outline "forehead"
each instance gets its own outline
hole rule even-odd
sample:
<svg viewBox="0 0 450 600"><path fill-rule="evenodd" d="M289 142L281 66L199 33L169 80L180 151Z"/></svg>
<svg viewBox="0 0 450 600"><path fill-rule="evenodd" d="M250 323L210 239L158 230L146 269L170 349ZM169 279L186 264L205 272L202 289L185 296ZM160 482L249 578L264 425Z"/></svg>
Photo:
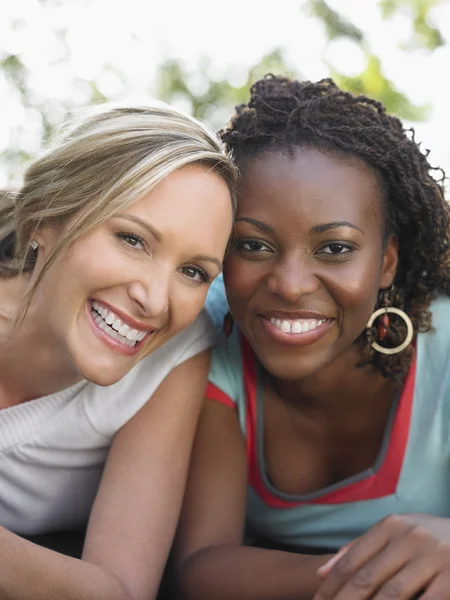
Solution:
<svg viewBox="0 0 450 600"><path fill-rule="evenodd" d="M379 227L382 221L382 192L377 174L361 159L332 152L308 148L300 148L292 156L282 151L272 151L247 159L241 167L242 172L240 200L238 210L238 216L251 211L255 213L276 215L280 218L299 219L313 225L319 222L341 221L345 220L353 222L362 228Z"/></svg>
<svg viewBox="0 0 450 600"><path fill-rule="evenodd" d="M232 223L232 206L230 193L227 184L220 175L206 166L196 164L185 166L171 173L144 196L129 206L125 212L146 221L159 231L163 240L180 246L188 244L215 248L226 242Z"/></svg>

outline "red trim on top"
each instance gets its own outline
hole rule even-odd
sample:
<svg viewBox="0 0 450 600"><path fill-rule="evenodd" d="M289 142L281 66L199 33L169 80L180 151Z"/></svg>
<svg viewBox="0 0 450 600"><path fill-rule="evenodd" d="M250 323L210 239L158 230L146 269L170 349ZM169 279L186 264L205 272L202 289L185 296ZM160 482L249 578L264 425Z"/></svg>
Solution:
<svg viewBox="0 0 450 600"><path fill-rule="evenodd" d="M230 408L236 408L235 404L232 399L219 388L209 381L206 389L205 396L208 399L216 401Z"/></svg>
<svg viewBox="0 0 450 600"><path fill-rule="evenodd" d="M414 357L400 399L391 432L387 451L382 464L377 472L361 480L347 485L309 501L286 500L273 495L265 486L260 474L257 461L256 410L257 406L256 389L256 361L252 350L245 338L241 336L243 352L244 384L246 396L247 413L246 417L247 437L247 453L249 464L249 483L264 502L272 508L290 508L306 504L338 504L380 498L393 494L396 490L400 475L406 450L411 421L416 369L416 353Z"/></svg>
<svg viewBox="0 0 450 600"><path fill-rule="evenodd" d="M260 476L256 456L256 432L257 394L257 384L256 361L252 350L245 337L241 333L240 337L242 352L242 360L244 389L246 400L246 447L249 469L249 481L250 485L260 480Z"/></svg>

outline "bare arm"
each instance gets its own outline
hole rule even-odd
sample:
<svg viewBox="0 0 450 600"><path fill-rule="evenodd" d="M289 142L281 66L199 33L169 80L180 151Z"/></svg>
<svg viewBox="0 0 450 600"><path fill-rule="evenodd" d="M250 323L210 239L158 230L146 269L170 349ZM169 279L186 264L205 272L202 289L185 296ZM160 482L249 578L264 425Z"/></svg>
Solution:
<svg viewBox="0 0 450 600"><path fill-rule="evenodd" d="M331 556L307 556L286 552L242 546L245 515L247 476L247 465L244 442L236 413L231 409L211 400L206 400L199 422L185 499L175 547L175 556L179 589L183 600L260 600L310 600L321 584L316 572Z"/></svg>
<svg viewBox="0 0 450 600"><path fill-rule="evenodd" d="M155 598L178 520L194 434L205 386L210 354L203 353L192 358L174 369L139 413L124 426L114 439L90 518L82 560L67 557L24 540L5 530L0 530L0 598L7 600L147 600Z"/></svg>

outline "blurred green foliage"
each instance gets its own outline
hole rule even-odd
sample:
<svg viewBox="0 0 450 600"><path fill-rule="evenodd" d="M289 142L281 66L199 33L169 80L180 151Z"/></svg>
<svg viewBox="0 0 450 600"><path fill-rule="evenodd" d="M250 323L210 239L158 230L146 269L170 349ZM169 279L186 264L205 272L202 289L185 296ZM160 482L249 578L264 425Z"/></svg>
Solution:
<svg viewBox="0 0 450 600"><path fill-rule="evenodd" d="M228 71L217 78L208 58L203 57L195 68L188 70L182 60L169 60L159 66L156 81L156 88L149 90L154 96L179 106L217 127L223 126L231 114L233 107L247 100L249 86L266 73L283 74L302 78L301 59L295 71L286 65L281 48L270 50L256 66L245 70L239 65L230 65ZM386 76L379 59L375 54L364 34L356 25L333 9L325 0L299 0L299 10L305 10L310 18L318 20L323 26L329 43L339 38L345 38L360 47L364 54L365 62L363 70L356 76L348 77L329 65L330 76L345 89L357 94L364 93L383 102L388 110L409 121L426 120L428 107L414 105ZM384 19L389 20L400 14L407 16L410 23L410 37L397 43L401 52L411 52L418 49L431 52L446 43L440 31L430 20L430 11L438 5L449 0L378 0L378 6ZM40 116L42 138L47 139L62 116L77 108L77 101L68 100L59 107L45 97L31 93L29 83L30 74L17 55L2 55L0 50L0 72L16 91L18 102ZM8 166L13 178L29 155L17 139L3 155L1 161ZM83 94L89 104L108 100L95 81L74 82L74 86L83 86ZM66 46L65 60L70 54L63 29L55 33Z"/></svg>
<svg viewBox="0 0 450 600"><path fill-rule="evenodd" d="M436 6L445 2L447 0L379 0L380 9L384 18L389 18L400 12L408 14L412 20L413 30L410 39L400 46L410 50L422 48L433 50L445 44L445 42L439 29L429 23L429 12Z"/></svg>
<svg viewBox="0 0 450 600"><path fill-rule="evenodd" d="M259 64L247 71L243 72L237 67L230 67L226 78L218 81L212 80L209 74L210 62L205 57L194 71L189 71L183 68L181 62L171 60L163 64L159 69L156 96L169 103L176 103L183 99L186 103L186 107L198 118L206 121L217 127L222 126L230 116L232 107L245 102L248 98L249 86L254 82L269 72L291 76L297 75L285 66L282 54L278 48L263 57Z"/></svg>
<svg viewBox="0 0 450 600"><path fill-rule="evenodd" d="M333 10L324 0L310 0L305 6L306 11L311 15L323 21L329 40L333 40L343 36L351 39L358 43L364 43L364 33L352 23Z"/></svg>
<svg viewBox="0 0 450 600"><path fill-rule="evenodd" d="M359 46L365 54L365 68L357 75L349 78L328 64L330 75L343 88L355 94L366 94L382 102L389 111L408 121L420 121L427 118L429 107L415 105L385 76L381 62L371 49L362 31L353 23L331 8L325 0L307 0L302 7L311 18L317 19L323 24L329 42L342 38L347 38ZM159 75L158 96L168 102L178 101L183 97L195 116L209 121L216 126L221 126L230 115L232 107L245 101L248 97L248 87L264 74L269 72L295 76L301 78L301 73L288 68L284 63L281 49L276 49L265 56L258 65L251 69L240 85L231 85L226 79L222 81L210 81L202 94L198 94L188 83L193 74L183 69L181 62L171 61L161 66ZM378 5L384 19L390 19L400 12L408 16L411 23L411 39L399 43L399 49L406 51L421 49L432 51L445 43L440 31L429 23L429 13L435 6L449 0L379 0ZM204 78L208 78L208 64L205 60L199 71Z"/></svg>
<svg viewBox="0 0 450 600"><path fill-rule="evenodd" d="M358 76L350 77L341 74L330 67L331 76L339 86L355 94L365 94L380 101L388 108L389 112L393 113L404 119L411 121L418 121L423 120L427 117L429 106L418 106L409 101L407 97L396 89L394 84L385 77L379 60L374 54L366 54L366 67Z"/></svg>
<svg viewBox="0 0 450 600"><path fill-rule="evenodd" d="M416 106L402 93L396 89L395 84L385 77L380 60L373 53L360 29L336 12L323 0L311 0L305 5L310 15L320 19L323 23L330 41L340 38L348 38L360 46L364 53L366 64L364 70L356 76L350 77L341 74L330 66L330 73L338 85L351 92L357 94L363 93L381 101L389 111L404 119L411 121L418 121L426 119L429 110L429 106ZM399 42L399 48L406 51L422 49L432 51L445 44L441 32L429 22L429 14L432 9L447 0L379 0L378 4L382 17L386 20L393 18L399 13L403 14L408 17L411 23L411 35L408 40Z"/></svg>

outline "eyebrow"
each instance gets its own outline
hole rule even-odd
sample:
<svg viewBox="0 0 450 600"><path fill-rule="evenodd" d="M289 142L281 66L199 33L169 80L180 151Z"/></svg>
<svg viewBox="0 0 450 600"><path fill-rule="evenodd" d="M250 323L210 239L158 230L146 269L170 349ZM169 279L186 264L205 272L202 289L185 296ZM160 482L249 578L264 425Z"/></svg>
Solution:
<svg viewBox="0 0 450 600"><path fill-rule="evenodd" d="M160 232L147 222L138 217L134 216L135 215L127 214L120 213L115 215L117 217L128 220L134 222L138 224L148 231L158 242L161 242L163 238L162 234Z"/></svg>
<svg viewBox="0 0 450 600"><path fill-rule="evenodd" d="M344 227L348 227L359 231L364 232L361 228L350 222L346 221L336 221L332 222L314 226L310 230L310 235L321 233L329 230L336 229ZM274 233L275 229L271 226L263 222L254 219L249 217L240 217L235 220L235 222L242 221L247 222L253 225L260 230L265 233Z"/></svg>
<svg viewBox="0 0 450 600"><path fill-rule="evenodd" d="M152 234L159 243L163 240L163 236L161 232L160 232L147 222L136 216L128 214L122 214L120 213L114 216L121 218L137 223ZM206 255L197 255L192 258L195 260L212 263L217 266L220 272L222 269L222 264L217 258Z"/></svg>
<svg viewBox="0 0 450 600"><path fill-rule="evenodd" d="M235 222L244 221L242 222L247 222L253 225L260 230L265 233L274 233L275 229L271 226L265 223L249 217L240 217L235 220Z"/></svg>
<svg viewBox="0 0 450 600"><path fill-rule="evenodd" d="M326 223L318 225L311 227L309 234L312 235L325 232L333 229L344 228L342 227L351 228L357 230L363 233L365 232L361 228L350 222L346 221L333 221L335 222Z"/></svg>
<svg viewBox="0 0 450 600"><path fill-rule="evenodd" d="M217 266L220 272L222 269L222 263L217 259L213 257L205 255L197 255L193 257L193 260L204 262L208 262L213 264Z"/></svg>

